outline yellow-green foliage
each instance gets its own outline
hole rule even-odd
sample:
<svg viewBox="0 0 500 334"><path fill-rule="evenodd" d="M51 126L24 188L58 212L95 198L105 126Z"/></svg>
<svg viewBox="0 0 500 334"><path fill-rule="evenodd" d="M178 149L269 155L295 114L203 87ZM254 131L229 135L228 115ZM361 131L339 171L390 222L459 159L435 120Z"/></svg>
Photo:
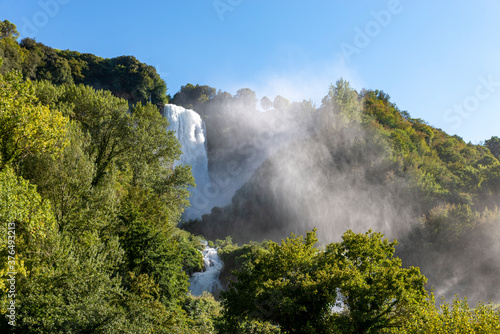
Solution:
<svg viewBox="0 0 500 334"><path fill-rule="evenodd" d="M39 103L35 95L31 82L22 80L22 76L18 73L11 72L4 76L0 75L0 142L1 158L0 169L9 163L18 161L30 154L39 152L52 151L56 152L64 146L63 140L65 135L67 119L60 113L56 111L50 110L50 108Z"/></svg>
<svg viewBox="0 0 500 334"><path fill-rule="evenodd" d="M413 315L404 328L401 328L396 331L389 331L386 333L413 334L447 334L451 333L464 334L487 334L500 333L500 312L483 303L478 303L475 308L470 308L466 298L460 299L456 297L451 304L444 301L438 309L434 305L434 297L431 295L428 306L422 309L420 313Z"/></svg>
<svg viewBox="0 0 500 334"><path fill-rule="evenodd" d="M7 292L6 279L10 277L9 272L17 272L16 279L27 275L27 270L23 262L28 256L24 251L28 243L32 244L38 241L45 236L46 230L54 227L55 220L49 205L46 201L44 202L36 191L36 186L32 185L27 181L15 175L12 168L8 167L0 172L0 300L1 304L0 309L0 313L6 313Z"/></svg>
<svg viewBox="0 0 500 334"><path fill-rule="evenodd" d="M203 334L215 333L215 326L213 319L219 317L221 312L221 306L210 293L204 292L202 296L197 297L190 295L187 296L182 308L186 311L189 318L189 327L192 332Z"/></svg>
<svg viewBox="0 0 500 334"><path fill-rule="evenodd" d="M427 198L433 200L437 198L455 202L457 198L464 197L460 193L473 200L475 195L485 196L498 191L499 169L500 171L499 161L494 156L496 145L495 137L488 141L487 147L464 142L462 138L455 136L451 136L439 129L427 125L423 119L411 118L407 112L399 110L395 104L389 101L390 97L382 91L362 91L362 112L372 120L366 123L367 128L374 130L384 138L392 149L390 156L404 172L410 172L416 184Z"/></svg>
<svg viewBox="0 0 500 334"><path fill-rule="evenodd" d="M40 195L36 192L36 187L20 177L16 176L11 168L7 168L0 172L0 217L2 233L0 240L0 249L3 250L7 244L7 223L15 223L17 232L22 232L31 239L44 236L44 231L47 226L52 227L54 223L54 217L47 201L42 201Z"/></svg>

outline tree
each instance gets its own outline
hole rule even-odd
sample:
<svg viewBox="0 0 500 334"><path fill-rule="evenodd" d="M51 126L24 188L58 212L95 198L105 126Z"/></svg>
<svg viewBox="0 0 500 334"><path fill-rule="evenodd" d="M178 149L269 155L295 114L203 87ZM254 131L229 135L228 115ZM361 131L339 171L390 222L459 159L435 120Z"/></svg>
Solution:
<svg viewBox="0 0 500 334"><path fill-rule="evenodd" d="M318 263L320 251L313 246L317 241L315 230L307 233L305 240L302 236L288 238L280 243L270 243L268 250L264 250L250 263L235 273L237 281L231 282L228 291L220 293L223 299L224 310L223 317L231 332L237 332L239 324L247 321L258 320L278 325L284 330L291 333L313 333L324 327L324 318L329 312L329 307L335 304L337 293L337 278L338 274L336 268L326 265L319 268Z"/></svg>
<svg viewBox="0 0 500 334"><path fill-rule="evenodd" d="M335 122L339 122L341 126L345 126L353 122L359 121L361 116L360 109L360 105L358 101L358 94L350 85L348 81L346 81L341 78L337 81L335 86L331 85L327 96L324 97L322 101L322 108L329 114L334 114L339 116L338 120L334 120ZM331 123L332 121L327 122Z"/></svg>
<svg viewBox="0 0 500 334"><path fill-rule="evenodd" d="M286 111L290 106L290 101L287 99L279 95L277 95L274 100L274 108L281 111Z"/></svg>
<svg viewBox="0 0 500 334"><path fill-rule="evenodd" d="M134 104L138 102L146 103L150 102L156 105L161 105L168 102L166 82L157 74L155 67L139 62L134 56L124 56L108 59L101 58L91 54L82 54L74 51L64 50L58 50L37 42L33 39L27 38L23 39L20 44L6 45L3 40L15 41L11 38L0 39L0 57L2 53L10 55L16 53L17 57L9 56L8 67L23 71L25 78L41 80L47 80L55 84L70 84L74 83L90 85L97 89L105 89L111 91L115 96L123 98ZM21 50L16 51L14 46Z"/></svg>
<svg viewBox="0 0 500 334"><path fill-rule="evenodd" d="M330 243L323 252L313 246L317 242L316 230L307 233L306 238L293 236L282 241L280 245L271 242L268 249L263 251L253 260L235 273L236 279L222 295L224 308L223 318L230 331L236 332L240 323L253 320L268 322L277 325L284 331L290 333L328 333L334 331L345 333L375 333L384 328L401 327L411 313L416 311L420 305L426 301L427 294L424 287L426 281L417 268L402 269L399 258L393 258L395 242L390 243L386 240L381 240L382 234L369 232L360 235L347 230L341 243ZM343 312L331 311L336 306L343 306Z"/></svg>
<svg viewBox="0 0 500 334"><path fill-rule="evenodd" d="M273 107L273 104L270 99L266 96L265 96L261 99L260 103L261 107L265 110L267 111L269 109Z"/></svg>
<svg viewBox="0 0 500 334"><path fill-rule="evenodd" d="M124 272L133 272L138 275L146 274L157 282L159 286L159 295L163 304L171 306L175 305L181 297L187 293L189 285L188 278L182 269L183 256L179 256L180 250L180 245L173 237L174 231L174 227L160 227L147 220L147 214L139 212L138 208L130 206L122 217L122 228L125 232L121 236L120 241L125 253L125 262L123 268Z"/></svg>
<svg viewBox="0 0 500 334"><path fill-rule="evenodd" d="M496 158L500 160L500 138L496 136L494 136L489 139L485 141L485 145Z"/></svg>
<svg viewBox="0 0 500 334"><path fill-rule="evenodd" d="M479 303L473 308L470 307L466 298L462 299L455 297L451 305L443 300L439 308L435 308L435 302L433 294L427 304L423 305L421 311L412 315L404 327L393 331L388 331L388 333L401 334L429 334L452 333L466 333L479 334L500 333L500 310L494 310L490 305Z"/></svg>
<svg viewBox="0 0 500 334"><path fill-rule="evenodd" d="M96 168L92 183L92 187L97 186L104 178L112 164L118 157L123 155L130 149L132 142L130 121L130 117L128 113L128 104L125 100L115 97L108 91L95 91L92 87L80 85L80 86L71 85L66 87L64 93L61 98L61 103L70 104L74 106L72 111L71 118L79 123L84 133L90 137L91 144L86 147L88 156L94 161Z"/></svg>
<svg viewBox="0 0 500 334"><path fill-rule="evenodd" d="M48 231L53 230L55 224L55 220L48 202L43 200L36 190L36 186L16 175L11 167L6 167L0 173L0 295L0 314L6 314L5 304L8 303L6 283L10 272L18 272L17 279L19 280L27 275L25 262L31 260L29 253L38 248Z"/></svg>
<svg viewBox="0 0 500 334"><path fill-rule="evenodd" d="M111 226L116 225L117 220L115 216L117 212L118 197L111 187L112 183L118 188L117 182L102 182L101 187L92 187L92 183L96 169L94 162L86 153L90 140L89 136L84 134L76 121L69 123L66 139L70 142L55 159L45 154L39 154L26 159L21 166L21 171L24 176L37 185L39 193L51 202L58 226L59 231L65 231L77 238L88 230L99 231L104 234L110 234Z"/></svg>
<svg viewBox="0 0 500 334"><path fill-rule="evenodd" d="M186 108L193 109L199 112L204 110L205 104L212 100L216 95L216 89L212 87L205 85L201 86L197 84L196 86L189 83L186 85L181 87L180 91L174 95L172 103Z"/></svg>
<svg viewBox="0 0 500 334"><path fill-rule="evenodd" d="M60 112L52 110L48 107L40 104L37 100L33 87L30 81L23 81L20 73L10 73L4 76L0 75L0 152L1 158L0 165L0 169L4 168L7 164L17 162L29 155L39 152L50 151L55 153L61 150L65 144L63 139L65 134L67 119Z"/></svg>
<svg viewBox="0 0 500 334"><path fill-rule="evenodd" d="M38 151L24 159L16 166L18 171L36 185L28 187L28 195L24 194L27 182L16 176L9 164L0 173L0 217L7 222L2 230L6 233L8 220L16 219L20 258L18 287L20 309L17 327L18 332L167 333L188 333L188 320L182 308L188 285L187 267L200 267L201 257L194 245L187 237L180 237L176 225L188 198L187 188L194 183L188 166L173 167L173 162L181 155L180 147L174 135L166 131L167 122L152 104L143 105L139 103L129 110L127 102L102 91L96 91L90 87L72 85L57 87L47 82L36 84L35 92L39 97L39 104L51 110L60 110L71 117L62 140L70 142L54 156L48 151ZM8 327L6 322L0 322L0 331ZM7 268L0 267L0 275L6 275ZM2 289L0 296L1 301L7 301Z"/></svg>
<svg viewBox="0 0 500 334"><path fill-rule="evenodd" d="M189 326L192 332L204 334L216 333L213 321L216 318L220 315L221 309L220 305L210 293L204 292L202 296L197 297L190 295L188 295L183 305L183 309L187 312L188 316L192 322Z"/></svg>
<svg viewBox="0 0 500 334"><path fill-rule="evenodd" d="M420 306L426 302L427 293L424 287L427 281L418 268L412 267L407 269L403 268L401 260L393 257L397 241L390 242L386 239L382 240L383 234L369 231L364 234L357 234L349 230L343 235L341 243L334 243L327 245L324 255L327 263L335 263L342 276L338 288L346 312L334 314L331 318L333 325L344 333L377 333L384 328L398 328L403 326L410 315L418 311Z"/></svg>
<svg viewBox="0 0 500 334"><path fill-rule="evenodd" d="M17 31L16 26L7 20L3 21L0 21L0 60L1 58L0 67L0 74L5 74L13 70L20 71L22 66L24 55L17 41L19 34Z"/></svg>
<svg viewBox="0 0 500 334"><path fill-rule="evenodd" d="M7 20L2 21L4 22L0 21L0 39L6 38L10 38L17 39L19 36L16 25Z"/></svg>
<svg viewBox="0 0 500 334"><path fill-rule="evenodd" d="M140 103L131 109L130 130L129 134L131 143L127 155L127 160L129 160L132 168L133 174L132 185L140 185L146 188L158 188L160 183L164 182L172 172L171 166L178 160L181 154L181 148L173 132L167 132L168 121L167 118L161 116L155 105L149 104L144 105Z"/></svg>
<svg viewBox="0 0 500 334"><path fill-rule="evenodd" d="M257 101L255 92L248 88L241 88L243 89L239 89L234 97L235 101L240 103L241 106L246 110L254 111L256 109L256 105Z"/></svg>

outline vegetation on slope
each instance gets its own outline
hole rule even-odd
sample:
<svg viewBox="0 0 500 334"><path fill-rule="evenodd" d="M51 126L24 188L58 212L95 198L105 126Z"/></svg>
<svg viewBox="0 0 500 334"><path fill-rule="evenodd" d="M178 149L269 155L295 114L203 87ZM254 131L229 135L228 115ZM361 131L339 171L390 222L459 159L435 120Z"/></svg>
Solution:
<svg viewBox="0 0 500 334"><path fill-rule="evenodd" d="M165 102L165 90L154 70L130 57L107 60L90 55L52 49L28 39L17 44L17 30L9 21L0 22L0 281L0 329L17 333L338 333L439 333L445 331L491 333L500 331L499 312L481 303L473 310L461 298L436 310L433 297L424 290L425 278L416 267L406 268L394 255L396 242L389 242L379 233L344 232L342 240L317 249L316 230L303 237L293 235L279 244L272 241L238 247L227 239L220 244L229 284L220 304L210 294L195 298L187 293L188 274L202 269L199 239L176 227L188 202L189 188L195 185L188 166L173 166L182 149L154 104ZM310 184L324 172L327 179L338 173L355 176L350 179L391 191L404 202L415 199L411 213L419 213L419 224L411 224L401 253L406 266L434 253L433 261L452 247L462 266L483 258L473 272L490 284L489 291L497 291L498 266L495 258L500 214L493 204L498 202L500 141L496 136L479 146L467 144L399 111L383 92L373 91L357 93L341 80L330 91L319 111L309 103L292 104L280 97L275 99L272 119L287 115L302 124L310 138L302 138L273 158L277 163L283 155L289 164L303 163L304 184ZM288 205L272 207L283 193L269 193L261 181L277 179L272 160L267 161L235 199L233 209L217 209L209 219L219 216L219 225L233 232L224 215L237 218L243 214L267 220L267 232L301 229ZM231 109L220 110L216 99L226 96L230 108L256 113L255 96L246 88L233 97L220 92L199 103L206 119L225 119ZM211 151L225 160L236 147L229 145L233 134L240 145L256 133L252 128L239 132L240 123L227 122L215 127L212 134L227 133ZM317 161L301 156L305 151L331 154L310 174ZM299 207L312 209L321 196L291 202ZM262 109L271 109L269 99L262 99ZM341 299L342 313L332 309ZM201 88L187 85L180 93ZM260 224L247 220L250 231ZM173 98L185 105L182 94Z"/></svg>
<svg viewBox="0 0 500 334"><path fill-rule="evenodd" d="M124 99L134 104L138 102L158 104L168 103L167 88L165 81L161 79L154 67L140 62L133 56L123 56L107 59L90 54L67 50L60 50L49 47L30 38L26 38L18 43L17 39L19 35L14 25L7 20L2 23L2 35L0 39L0 57L4 59L4 66L0 68L0 73L5 74L13 70L21 71L25 79L41 81L45 80L57 85L66 84L82 84L91 86L97 89L109 90L116 96Z"/></svg>

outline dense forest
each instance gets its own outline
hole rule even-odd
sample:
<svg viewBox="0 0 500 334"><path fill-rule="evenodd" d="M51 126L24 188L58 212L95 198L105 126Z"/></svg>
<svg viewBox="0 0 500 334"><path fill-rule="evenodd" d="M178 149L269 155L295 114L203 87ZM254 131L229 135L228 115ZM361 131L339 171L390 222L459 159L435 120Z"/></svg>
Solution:
<svg viewBox="0 0 500 334"><path fill-rule="evenodd" d="M469 144L399 110L383 90L353 90L345 80L338 80L317 108L311 101L291 102L283 97L261 98L259 112L255 93L246 87L233 95L205 86L187 84L170 99L166 85L154 68L130 56L105 59L89 54L57 50L28 38L19 42L16 27L7 20L0 23L0 307L2 332L25 333L496 333L500 332L499 300L500 249L500 138L492 137L480 145ZM167 101L199 111L206 124L210 175L214 176L231 162L243 166L257 157L264 161L226 207L216 208L199 220L182 222L182 213L190 204L189 190L196 186L189 166L175 165L183 150L159 110ZM226 291L194 297L188 292L189 275L203 269L200 237L217 245L225 266L222 276Z"/></svg>

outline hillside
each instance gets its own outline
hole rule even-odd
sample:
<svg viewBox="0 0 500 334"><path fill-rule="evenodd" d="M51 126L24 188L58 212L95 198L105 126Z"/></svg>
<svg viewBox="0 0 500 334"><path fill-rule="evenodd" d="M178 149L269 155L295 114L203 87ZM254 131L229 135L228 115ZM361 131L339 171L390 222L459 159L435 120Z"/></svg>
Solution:
<svg viewBox="0 0 500 334"><path fill-rule="evenodd" d="M211 178L221 183L246 180L227 206L214 209L200 220L187 222L179 228L184 210L190 205L190 189L195 186L190 165L176 165L183 149L172 131L166 131L168 122L157 110L167 100L165 83L152 67L131 56L105 59L89 54L53 49L28 38L18 43L16 27L7 20L0 22L0 276L0 331L24 333L367 333L427 333L458 332L491 333L500 331L500 312L482 303L470 307L466 299L499 301L500 212L496 206L500 198L500 139L494 136L482 145L469 144L399 110L386 93L376 90L355 91L342 79L332 86L318 109L311 101L291 102L281 96L261 98L261 112L254 92L245 87L234 96L207 86L185 85L171 102L198 110L207 126ZM215 242L225 263L225 288L218 300L208 293L196 297L189 293L189 275L203 269L201 236ZM435 288L436 297L458 294L451 305L445 302L438 308L430 289ZM240 246L231 241L250 243Z"/></svg>
<svg viewBox="0 0 500 334"><path fill-rule="evenodd" d="M161 79L154 67L140 62L133 56L122 56L109 59L86 53L80 53L75 51L54 49L27 37L18 43L16 34L10 34L0 39L0 55L5 63L0 69L2 75L14 70L20 71L26 79L39 81L44 80L57 85L66 84L82 84L91 86L97 89L109 90L116 96L127 100L131 103L143 102L142 103L150 102L154 104L164 104L168 102L167 87L163 79Z"/></svg>
<svg viewBox="0 0 500 334"><path fill-rule="evenodd" d="M251 179L237 192L229 206L214 209L202 219L185 225L187 230L211 239L223 239L229 235L238 243L269 239L280 240L292 232L297 233L317 227L321 232L319 238L324 244L337 239L347 229L361 232L371 228L401 241L398 253L406 263L421 267L439 293L454 295L458 290L445 290L447 277L453 277L459 282L460 292L479 299L492 298L492 291L499 291L498 286L485 285L483 281L500 273L500 261L491 261L491 250L498 251L495 239L500 235L498 203L500 198L500 164L497 152L499 140L495 137L485 141L484 145L467 144L459 136L451 136L398 109L383 91L364 91L358 94L343 81L339 81L324 100L320 109L313 111L321 121L321 131L305 139L299 139L266 160L255 172ZM481 275L470 275L470 267L475 267ZM296 115L303 125L307 127L307 119ZM476 247L479 242L485 247Z"/></svg>

